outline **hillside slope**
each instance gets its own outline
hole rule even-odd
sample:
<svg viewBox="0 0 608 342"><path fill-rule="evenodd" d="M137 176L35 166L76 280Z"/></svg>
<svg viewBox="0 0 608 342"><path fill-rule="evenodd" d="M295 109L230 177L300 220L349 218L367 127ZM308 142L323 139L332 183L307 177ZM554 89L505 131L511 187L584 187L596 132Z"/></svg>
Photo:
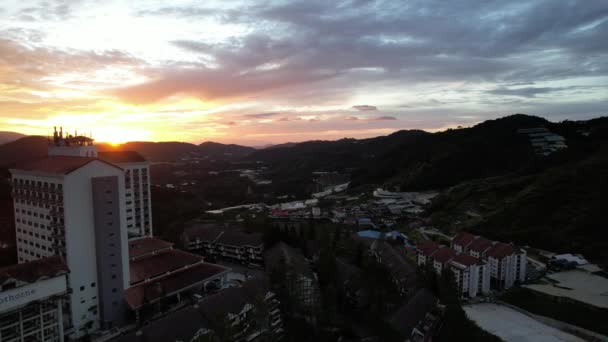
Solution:
<svg viewBox="0 0 608 342"><path fill-rule="evenodd" d="M353 186L373 183L386 185L404 190L416 190L448 187L470 179L500 175L520 169L535 159L529 142L525 136L516 133L518 128L548 126L548 122L541 118L524 115L514 115L508 117L484 122L471 128L457 129L434 133L415 130L398 131L390 135L362 140L346 139L335 141L312 141L281 147L256 151L247 158L253 160L262 161L270 165L272 172L267 176L275 182L288 181L295 187L301 186L307 182L314 171L327 171L352 172Z"/></svg>
<svg viewBox="0 0 608 342"><path fill-rule="evenodd" d="M468 230L493 238L505 241L512 241L561 253L580 253L601 264L608 265L608 227L605 220L606 206L605 194L608 193L608 144L603 144L589 156L580 160L575 160L551 167L538 173L524 175L516 174L467 182L443 192L434 202L430 210L433 224L447 231Z"/></svg>

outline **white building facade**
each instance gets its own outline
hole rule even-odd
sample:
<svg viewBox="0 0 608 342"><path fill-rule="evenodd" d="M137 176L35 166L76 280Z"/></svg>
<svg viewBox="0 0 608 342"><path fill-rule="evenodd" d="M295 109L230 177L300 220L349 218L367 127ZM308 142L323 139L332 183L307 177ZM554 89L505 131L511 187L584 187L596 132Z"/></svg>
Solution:
<svg viewBox="0 0 608 342"><path fill-rule="evenodd" d="M84 137L74 137L63 138L56 133L49 147L49 157L11 169L17 236L18 262L22 263L56 255L64 257L70 272L67 277L69 288L65 313L68 317L64 333L71 338L79 338L101 328L109 328L122 322L124 315L124 291L129 285L128 238L126 228L125 187L124 172L121 168L90 156L93 145L79 143Z"/></svg>
<svg viewBox="0 0 608 342"><path fill-rule="evenodd" d="M149 162L136 152L129 152L122 151L118 152L99 152L99 158L118 166L124 170L124 179L126 219L127 229L129 237L138 237L153 236L150 188L150 179Z"/></svg>

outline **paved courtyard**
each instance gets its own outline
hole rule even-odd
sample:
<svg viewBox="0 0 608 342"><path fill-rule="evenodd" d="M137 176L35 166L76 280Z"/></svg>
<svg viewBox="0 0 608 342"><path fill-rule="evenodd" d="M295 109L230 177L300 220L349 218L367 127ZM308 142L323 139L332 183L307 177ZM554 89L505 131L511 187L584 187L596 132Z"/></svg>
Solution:
<svg viewBox="0 0 608 342"><path fill-rule="evenodd" d="M584 340L544 324L534 319L508 307L501 305L486 303L463 306L468 317L474 321L483 329L499 337L507 342L583 342Z"/></svg>

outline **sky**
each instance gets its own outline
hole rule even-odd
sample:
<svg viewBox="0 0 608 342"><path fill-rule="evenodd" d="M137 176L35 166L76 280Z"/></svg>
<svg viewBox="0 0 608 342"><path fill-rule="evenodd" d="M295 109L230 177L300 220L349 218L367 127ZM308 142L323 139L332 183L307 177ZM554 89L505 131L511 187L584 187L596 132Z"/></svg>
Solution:
<svg viewBox="0 0 608 342"><path fill-rule="evenodd" d="M0 0L0 130L47 135L56 125L68 131L91 132L98 141L119 142L140 140L237 143L255 146L296 141L370 137L389 134L399 129L422 129L433 131L469 125L515 113L538 115L554 121L586 119L608 114L608 1L604 0L413 0L378 1L356 0L250 1L65 0Z"/></svg>

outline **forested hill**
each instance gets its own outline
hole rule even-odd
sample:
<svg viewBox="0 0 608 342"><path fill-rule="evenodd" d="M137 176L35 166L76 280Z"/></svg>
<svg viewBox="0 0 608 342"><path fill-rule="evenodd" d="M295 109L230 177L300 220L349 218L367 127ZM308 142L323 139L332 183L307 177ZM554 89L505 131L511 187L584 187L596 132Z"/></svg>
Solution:
<svg viewBox="0 0 608 342"><path fill-rule="evenodd" d="M378 184L387 183L403 190L411 190L447 187L466 180L503 174L517 170L530 163L535 157L527 137L517 133L517 129L522 128L550 126L549 122L541 118L524 115L514 115L508 117L484 122L471 128L453 129L436 133L413 130L400 131L387 136L361 140L349 139L334 141L314 141L269 149L260 150L250 155L248 159L266 162L272 166L274 180L289 179L298 179L314 171L352 171L353 185L374 183Z"/></svg>

